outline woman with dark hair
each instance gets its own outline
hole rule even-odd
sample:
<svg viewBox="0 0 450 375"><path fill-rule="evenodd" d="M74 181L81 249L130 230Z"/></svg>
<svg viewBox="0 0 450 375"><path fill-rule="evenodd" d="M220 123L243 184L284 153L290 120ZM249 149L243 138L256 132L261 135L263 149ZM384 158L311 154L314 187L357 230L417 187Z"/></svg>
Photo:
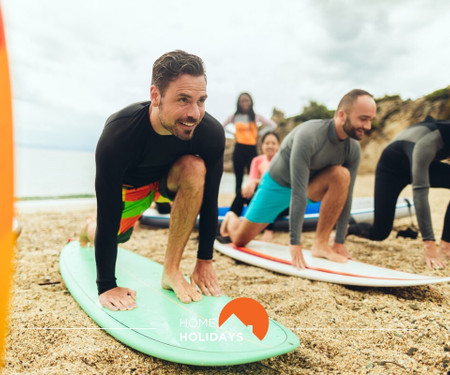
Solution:
<svg viewBox="0 0 450 375"><path fill-rule="evenodd" d="M269 120L254 112L253 105L253 99L249 93L244 92L239 95L237 103L237 108L236 112L228 117L222 124L225 128L229 124L233 123L235 127L235 147L233 153L233 164L236 181L236 195L241 195L241 187L245 169L250 170L250 165L252 160L257 154L257 148L258 136L275 129L277 125L271 120ZM264 130L259 134L258 129L258 125L265 125Z"/></svg>

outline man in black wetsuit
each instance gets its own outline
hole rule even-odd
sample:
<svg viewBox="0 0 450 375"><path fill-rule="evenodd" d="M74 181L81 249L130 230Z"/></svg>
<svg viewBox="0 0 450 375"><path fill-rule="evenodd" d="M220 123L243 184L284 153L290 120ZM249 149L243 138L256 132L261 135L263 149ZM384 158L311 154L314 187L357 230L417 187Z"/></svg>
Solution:
<svg viewBox="0 0 450 375"><path fill-rule="evenodd" d="M218 296L221 292L212 262L213 243L217 225L217 201L220 181L223 169L224 133L222 125L205 111L206 91L206 78L202 60L196 56L177 50L163 55L154 63L150 93L151 102L143 102L130 105L109 117L98 143L96 151L96 174L97 218L95 240L95 253L97 268L97 283L100 304L112 310L129 310L136 307L136 292L116 284L115 269L117 254L117 244L129 239L135 223L150 204L161 196L173 200L167 247L162 278L162 288L173 290L183 303L201 300L201 294ZM189 284L179 269L182 254L199 212L200 217L197 261Z"/></svg>
<svg viewBox="0 0 450 375"><path fill-rule="evenodd" d="M397 198L405 186L412 184L414 204L419 227L424 243L424 254L427 265L431 268L443 268L445 265L441 258L450 258L450 204L447 206L440 246L440 257L436 247L428 198L429 188L445 188L450 189L450 165L441 161L450 157L450 122L437 120L428 115L423 122L411 126L396 136L383 152L377 164L375 186L375 213L373 225L363 223L350 225L348 233L373 240L380 241L388 237L392 229Z"/></svg>

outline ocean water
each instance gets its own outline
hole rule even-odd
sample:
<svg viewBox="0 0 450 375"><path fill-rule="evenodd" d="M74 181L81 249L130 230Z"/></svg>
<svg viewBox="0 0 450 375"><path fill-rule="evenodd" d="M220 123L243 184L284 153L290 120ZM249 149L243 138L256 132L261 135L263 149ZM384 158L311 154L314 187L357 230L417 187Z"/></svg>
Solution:
<svg viewBox="0 0 450 375"><path fill-rule="evenodd" d="M94 183L95 175L95 165L94 152L72 151L53 149L31 148L19 146L15 148L15 195L17 198L36 197L53 197L73 195L95 195Z"/></svg>
<svg viewBox="0 0 450 375"><path fill-rule="evenodd" d="M32 197L51 198L63 196L80 195L95 195L95 163L94 152L74 151L70 151L55 149L50 149L34 148L18 146L15 150L15 196L18 198L28 198ZM220 193L233 194L235 181L233 173L224 173L220 189Z"/></svg>

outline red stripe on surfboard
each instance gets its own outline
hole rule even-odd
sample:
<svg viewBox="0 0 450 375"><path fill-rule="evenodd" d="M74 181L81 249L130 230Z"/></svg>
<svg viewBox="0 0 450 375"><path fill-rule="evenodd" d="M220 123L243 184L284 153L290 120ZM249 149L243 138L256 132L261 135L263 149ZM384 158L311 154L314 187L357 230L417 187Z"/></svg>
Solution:
<svg viewBox="0 0 450 375"><path fill-rule="evenodd" d="M418 280L426 280L424 279L397 278L387 277L371 276L355 274L343 272L329 270L318 267L308 266L307 264L306 268L312 270L328 273L345 276L365 278L371 279L390 280L409 280L413 281ZM261 253L246 247L239 247L232 243L230 245L236 250L256 256L260 258L269 260L288 265L292 265L292 262L281 258L275 257Z"/></svg>

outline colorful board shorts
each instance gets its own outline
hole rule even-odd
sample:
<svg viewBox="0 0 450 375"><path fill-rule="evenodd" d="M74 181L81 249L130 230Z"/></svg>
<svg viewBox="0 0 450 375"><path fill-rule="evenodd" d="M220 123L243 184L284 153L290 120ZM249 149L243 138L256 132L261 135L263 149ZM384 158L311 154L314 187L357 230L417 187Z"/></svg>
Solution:
<svg viewBox="0 0 450 375"><path fill-rule="evenodd" d="M150 206L152 202L171 202L173 197L169 198L165 188L161 192L161 186L165 186L165 179L137 188L126 185L122 185L122 199L123 205L119 231L117 237L117 243L123 243L129 240L133 231L134 226L142 215Z"/></svg>

